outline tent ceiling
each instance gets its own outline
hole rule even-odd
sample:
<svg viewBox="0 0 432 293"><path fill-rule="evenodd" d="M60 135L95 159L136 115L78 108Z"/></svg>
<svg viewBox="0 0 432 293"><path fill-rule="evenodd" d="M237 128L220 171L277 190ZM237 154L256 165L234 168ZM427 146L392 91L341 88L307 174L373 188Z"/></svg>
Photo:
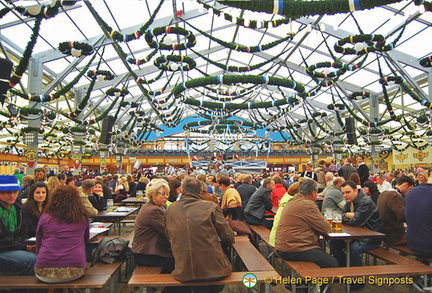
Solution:
<svg viewBox="0 0 432 293"><path fill-rule="evenodd" d="M98 0L94 1L78 1L72 6L62 6L55 17L43 19L28 67L19 84L10 90L3 106L1 141L21 145L25 144L22 127L40 127L39 122L26 119L25 115L8 117L8 105L17 109L40 108L46 113L56 113L55 118L42 123L43 132L40 146L53 150L73 148L74 135L68 132L78 126L93 130L86 134L84 141L96 150L103 117L108 114L115 117L113 144L137 149L143 142L154 139L175 142L190 137L189 141L196 145L236 147L246 142L287 141L287 148L296 147L328 151L347 142L345 117L355 117L358 145L349 148L354 151L371 151L371 145L401 148L427 146L430 129L430 67L423 67L418 61L432 54L428 40L432 34L430 11L423 11L411 1L402 1L368 10L337 14L300 17L274 27L272 21L284 20L284 16L256 12L225 6L213 1ZM58 3L54 1L0 1L0 9L12 9L0 19L0 57L12 60L18 66L30 39L36 18L20 14L18 7L24 6L31 12ZM128 42L114 41L110 35L113 29L123 35L137 32L146 23L149 29L170 26L192 32L197 42L185 50L166 50L150 48L143 36ZM333 47L338 40L361 34L383 35L387 44L395 43L393 50L372 52L362 55L341 55ZM95 81L85 73L66 94L52 101L32 102L25 98L29 94L36 96L53 94L74 81L80 72L97 69L112 72L113 80ZM349 69L337 78L312 78L308 73L308 66L317 65L314 72L331 74L339 69L328 66L319 67L320 62L336 62L348 65L361 64L358 69ZM76 57L59 52L59 43L76 41L93 46L94 52L88 56ZM151 39L163 43L186 43L185 35L159 33ZM184 70L162 71L154 63L164 55L166 59L185 58L183 62L160 61L160 66L183 66ZM246 26L254 20L258 23L271 21L267 28L252 29L237 24L238 18L245 19ZM214 83L209 77L235 75L233 84ZM403 76L403 84L381 85L380 78ZM118 97L106 94L110 88L127 89L129 94ZM242 52L234 46L263 46L261 52ZM250 73L227 70L228 66L251 67ZM139 65L129 63L127 58L146 59L150 60ZM348 98L355 92L367 92L369 97ZM304 90L294 90L288 80L304 86ZM248 75L272 77L258 82ZM138 82L137 77L153 82L148 84ZM197 64L190 71L185 67L189 64ZM347 43L345 49L360 46ZM186 83L187 89L179 90L181 83ZM71 112L76 114L73 120L69 117ZM275 81L283 85L271 85Z"/></svg>

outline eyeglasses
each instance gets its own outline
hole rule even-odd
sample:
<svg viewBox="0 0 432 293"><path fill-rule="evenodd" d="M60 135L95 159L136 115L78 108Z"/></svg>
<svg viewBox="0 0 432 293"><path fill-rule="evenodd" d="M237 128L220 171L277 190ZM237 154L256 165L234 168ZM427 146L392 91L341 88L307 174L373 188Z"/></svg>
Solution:
<svg viewBox="0 0 432 293"><path fill-rule="evenodd" d="M161 195L166 196L167 194L168 193L156 191L156 192L157 195Z"/></svg>

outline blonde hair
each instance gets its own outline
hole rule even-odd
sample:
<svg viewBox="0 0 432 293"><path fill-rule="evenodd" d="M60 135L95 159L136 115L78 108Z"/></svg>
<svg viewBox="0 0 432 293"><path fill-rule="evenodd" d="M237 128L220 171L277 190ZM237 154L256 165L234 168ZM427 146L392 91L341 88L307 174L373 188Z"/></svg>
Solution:
<svg viewBox="0 0 432 293"><path fill-rule="evenodd" d="M148 200L153 202L153 197L157 190L158 190L163 187L167 190L167 196L169 196L170 188L168 183L165 179L161 179L157 178L159 179L154 179L149 182L146 187L146 196Z"/></svg>

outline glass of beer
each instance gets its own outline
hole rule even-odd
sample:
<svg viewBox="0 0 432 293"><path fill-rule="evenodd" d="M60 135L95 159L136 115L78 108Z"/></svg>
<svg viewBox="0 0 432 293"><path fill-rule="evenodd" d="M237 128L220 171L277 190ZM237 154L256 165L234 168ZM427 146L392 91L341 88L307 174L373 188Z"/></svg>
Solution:
<svg viewBox="0 0 432 293"><path fill-rule="evenodd" d="M332 228L334 232L342 232L342 216L341 212L337 211L333 211L333 217Z"/></svg>
<svg viewBox="0 0 432 293"><path fill-rule="evenodd" d="M107 199L107 212L112 212L114 209L114 204L113 199Z"/></svg>
<svg viewBox="0 0 432 293"><path fill-rule="evenodd" d="M138 190L136 193L136 200L141 201L143 200L143 192L142 190Z"/></svg>
<svg viewBox="0 0 432 293"><path fill-rule="evenodd" d="M325 209L324 213L324 217L332 228L333 217L333 213L332 209L326 208L328 209Z"/></svg>

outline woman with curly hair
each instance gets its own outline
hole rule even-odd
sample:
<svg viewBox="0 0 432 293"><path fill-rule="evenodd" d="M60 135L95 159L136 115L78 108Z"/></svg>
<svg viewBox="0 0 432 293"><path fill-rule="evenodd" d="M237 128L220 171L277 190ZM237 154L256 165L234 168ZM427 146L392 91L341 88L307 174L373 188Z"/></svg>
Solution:
<svg viewBox="0 0 432 293"><path fill-rule="evenodd" d="M36 182L30 186L29 194L26 201L22 206L23 216L23 222L26 223L27 229L28 237L33 237L36 235L36 231L37 227L40 217L46 208L48 203L48 188L46 184L42 182Z"/></svg>
<svg viewBox="0 0 432 293"><path fill-rule="evenodd" d="M50 203L40 218L36 234L36 248L37 258L35 266L35 274L38 279L44 282L51 283L60 283L72 281L77 279L84 275L86 268L86 243L89 239L89 216L80 198L77 188L65 185L66 186L59 186L52 195Z"/></svg>

